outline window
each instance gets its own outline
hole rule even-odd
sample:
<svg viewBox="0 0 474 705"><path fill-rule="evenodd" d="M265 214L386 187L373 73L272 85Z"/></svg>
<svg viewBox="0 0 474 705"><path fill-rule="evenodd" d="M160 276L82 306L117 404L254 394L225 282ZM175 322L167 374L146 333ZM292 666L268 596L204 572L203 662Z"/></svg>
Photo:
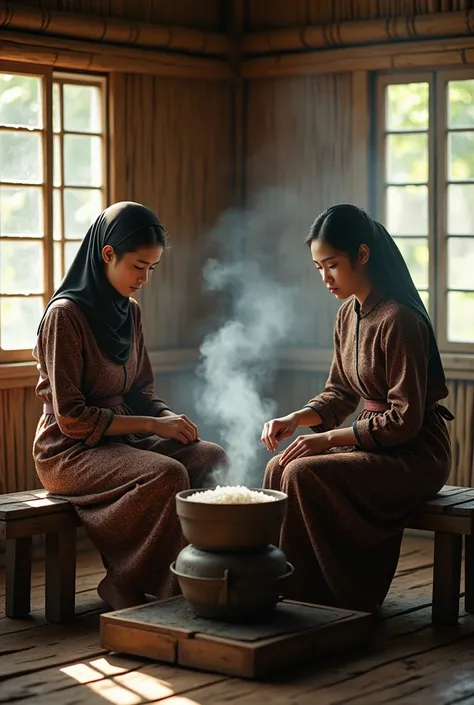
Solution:
<svg viewBox="0 0 474 705"><path fill-rule="evenodd" d="M415 283L431 315L442 350L474 351L474 73L450 71L423 75L393 75L378 77L379 121L379 135L377 161L380 169L376 197L378 215L386 224L405 258Z"/></svg>
<svg viewBox="0 0 474 705"><path fill-rule="evenodd" d="M28 72L21 67L0 65L0 362L30 360L38 323L45 305L67 270L90 224L106 204L105 79L100 77L51 73L48 69Z"/></svg>

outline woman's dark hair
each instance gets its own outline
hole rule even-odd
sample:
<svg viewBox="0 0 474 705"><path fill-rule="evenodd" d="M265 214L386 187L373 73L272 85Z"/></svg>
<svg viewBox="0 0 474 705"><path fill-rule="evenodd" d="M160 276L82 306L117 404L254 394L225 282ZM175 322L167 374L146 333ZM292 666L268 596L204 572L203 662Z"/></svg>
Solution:
<svg viewBox="0 0 474 705"><path fill-rule="evenodd" d="M310 247L313 240L318 240L328 245L333 249L347 255L352 262L357 258L361 244L367 245L370 251L370 255L367 265L367 271L370 281L376 286L381 284L384 280L381 269L384 263L380 259L380 254L374 246L375 228L375 222L365 211L351 204L343 204L329 208L318 216L312 225L304 242Z"/></svg>
<svg viewBox="0 0 474 705"><path fill-rule="evenodd" d="M126 253L135 252L142 248L160 246L167 250L168 244L168 238L163 226L157 227L145 227L133 232L125 239L118 244L113 246L114 252L119 262Z"/></svg>
<svg viewBox="0 0 474 705"><path fill-rule="evenodd" d="M127 201L113 204L99 214L88 230L73 261L60 285L49 302L38 327L39 336L49 309L56 300L65 299L72 301L81 309L87 318L93 334L99 346L113 360L119 364L124 364L130 357L133 342L134 316L129 297L122 294L109 282L106 275L102 253L104 246L111 246L119 259L127 252L134 252L143 247L158 246L166 246L167 242L166 233L162 224L153 211L139 203Z"/></svg>
<svg viewBox="0 0 474 705"><path fill-rule="evenodd" d="M352 260L356 258L359 252L360 245L365 244L372 250L374 236L372 222L364 211L353 205L346 204L339 206L331 207L319 215L311 226L305 242L309 247L314 240L319 240L334 249L345 254Z"/></svg>
<svg viewBox="0 0 474 705"><path fill-rule="evenodd" d="M430 353L429 370L432 375L444 379L444 374L440 356L430 318L413 281L405 261L395 242L382 224L375 220L363 210L352 204L340 204L329 208L318 216L312 225L305 241L309 247L314 240L320 240L335 250L344 253L353 261L357 256L361 245L366 244L371 252L367 265L367 273L372 287L389 296L412 309L428 324L430 335Z"/></svg>

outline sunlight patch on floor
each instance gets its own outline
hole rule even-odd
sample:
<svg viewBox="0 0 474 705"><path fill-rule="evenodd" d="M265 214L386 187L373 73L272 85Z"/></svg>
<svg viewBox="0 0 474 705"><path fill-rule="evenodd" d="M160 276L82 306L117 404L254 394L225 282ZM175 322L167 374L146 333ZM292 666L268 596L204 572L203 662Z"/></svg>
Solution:
<svg viewBox="0 0 474 705"><path fill-rule="evenodd" d="M177 696L173 697L175 692L170 683L137 670L131 671L114 665L106 658L101 658L85 663L80 663L61 668L61 672L87 687L94 693L113 705L140 705L147 702L166 698L169 705L200 705L196 701L185 697Z"/></svg>

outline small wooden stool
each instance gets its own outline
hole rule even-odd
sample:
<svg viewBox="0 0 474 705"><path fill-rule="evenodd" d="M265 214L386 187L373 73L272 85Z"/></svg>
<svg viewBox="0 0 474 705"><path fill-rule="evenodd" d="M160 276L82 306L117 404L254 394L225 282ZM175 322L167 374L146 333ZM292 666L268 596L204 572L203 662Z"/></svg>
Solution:
<svg viewBox="0 0 474 705"><path fill-rule="evenodd" d="M6 585L5 610L7 617L20 618L27 616L30 612L31 572L31 557L32 535L45 534L45 614L47 621L61 623L73 617L75 612L76 536L76 527L80 522L71 504L65 500L48 496L47 490L35 490L30 492L23 492L0 495L0 539L6 540Z"/></svg>
<svg viewBox="0 0 474 705"><path fill-rule="evenodd" d="M458 623L459 612L462 553L462 540L465 536L465 611L474 614L474 488L469 488L446 485L435 498L424 503L412 516L407 528L417 529L434 532L434 560L433 583L432 620L436 624L451 625Z"/></svg>

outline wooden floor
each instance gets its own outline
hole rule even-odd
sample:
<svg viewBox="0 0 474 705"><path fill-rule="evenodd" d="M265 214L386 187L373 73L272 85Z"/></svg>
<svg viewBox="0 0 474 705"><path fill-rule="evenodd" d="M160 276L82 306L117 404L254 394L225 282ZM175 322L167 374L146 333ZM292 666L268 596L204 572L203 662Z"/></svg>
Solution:
<svg viewBox="0 0 474 705"><path fill-rule="evenodd" d="M103 572L101 561L94 552L78 556L77 606L80 616L69 626L48 625L43 618L43 577L41 565L34 565L32 603L33 612L31 620L11 620L2 615L0 619L0 703L19 703L79 705L136 705L159 702L165 705L194 705L236 703L240 705L333 705L347 703L358 705L384 705L391 702L400 705L474 705L474 616L462 613L458 627L433 629L430 620L430 607L432 564L432 543L430 539L407 537L404 541L398 572L383 610L383 617L374 643L369 650L330 662L314 662L300 671L278 676L273 682L259 683L175 668L102 652L98 643L99 614L102 606L94 590ZM0 590L3 595L4 579L1 575Z"/></svg>

